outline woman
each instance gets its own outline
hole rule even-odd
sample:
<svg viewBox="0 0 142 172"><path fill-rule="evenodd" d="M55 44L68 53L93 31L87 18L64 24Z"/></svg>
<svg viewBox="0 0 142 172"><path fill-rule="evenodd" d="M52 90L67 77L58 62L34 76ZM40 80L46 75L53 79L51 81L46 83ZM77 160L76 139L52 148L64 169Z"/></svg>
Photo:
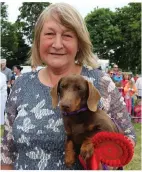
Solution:
<svg viewBox="0 0 142 172"><path fill-rule="evenodd" d="M135 84L132 80L128 80L130 81L125 85L124 89L124 93L125 97L124 95L126 105L129 115L131 115L132 109L132 107L135 105L132 105L132 100L133 96L137 93L137 89Z"/></svg>
<svg viewBox="0 0 142 172"><path fill-rule="evenodd" d="M21 70L24 68L18 65L16 65L13 67L13 71L15 74L15 80L20 76L22 76L21 71Z"/></svg>
<svg viewBox="0 0 142 172"><path fill-rule="evenodd" d="M59 79L70 74L78 74L83 75L93 82L93 83L99 90L102 97L101 99L104 104L104 108L112 118L116 119L123 131L130 139L134 146L135 142L135 135L133 127L131 123L121 96L120 95L114 84L108 75L104 75L100 70L96 69L97 63L92 52L92 46L87 29L80 14L71 6L65 3L59 3L51 5L42 12L37 21L35 28L35 35L32 48L31 59L32 65L41 66L43 63L46 67L37 72L25 74L21 77L17 79L10 96L7 105L7 114L6 127L3 145L2 154L3 166L1 167L6 169L45 170L61 170L68 169L64 163L64 136L65 136L63 124L60 114L59 108L53 110L51 101L50 90L54 85L58 83ZM78 160L70 169L83 169Z"/></svg>
<svg viewBox="0 0 142 172"><path fill-rule="evenodd" d="M0 70L0 79L1 77L0 82L0 118L1 116L0 121L0 126L3 125L4 125L4 121L5 107L6 102L7 98L7 86L5 73L4 75Z"/></svg>
<svg viewBox="0 0 142 172"><path fill-rule="evenodd" d="M123 98L125 96L124 92L124 88L129 81L129 75L126 73L124 73L123 76L123 81L122 79L121 84L123 88L123 93L122 91Z"/></svg>
<svg viewBox="0 0 142 172"><path fill-rule="evenodd" d="M18 65L14 65L16 66L13 66L13 70L11 78L11 87L12 87L16 79L20 76L22 76L21 70L24 68Z"/></svg>

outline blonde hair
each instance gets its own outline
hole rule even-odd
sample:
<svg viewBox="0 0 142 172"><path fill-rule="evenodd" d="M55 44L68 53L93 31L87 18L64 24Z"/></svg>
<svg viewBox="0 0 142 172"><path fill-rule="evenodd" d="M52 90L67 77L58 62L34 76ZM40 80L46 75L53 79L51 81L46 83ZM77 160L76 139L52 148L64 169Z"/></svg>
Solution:
<svg viewBox="0 0 142 172"><path fill-rule="evenodd" d="M42 30L44 24L48 17L51 17L55 19L54 17L55 13L59 17L61 24L68 28L72 30L76 33L78 39L79 45L79 50L75 58L75 62L79 64L80 65L85 65L94 68L98 67L97 58L93 53L93 47L91 42L90 39L88 31L84 21L80 14L77 11L77 10L70 5L66 3L57 3L49 5L44 11L43 11L39 17L35 26L35 34L32 49L31 47L31 52L30 61L32 65L42 65L43 61L42 63L39 52L40 38L40 34Z"/></svg>
<svg viewBox="0 0 142 172"><path fill-rule="evenodd" d="M132 88L135 86L134 80L133 82L131 79L130 79L128 83L131 89Z"/></svg>

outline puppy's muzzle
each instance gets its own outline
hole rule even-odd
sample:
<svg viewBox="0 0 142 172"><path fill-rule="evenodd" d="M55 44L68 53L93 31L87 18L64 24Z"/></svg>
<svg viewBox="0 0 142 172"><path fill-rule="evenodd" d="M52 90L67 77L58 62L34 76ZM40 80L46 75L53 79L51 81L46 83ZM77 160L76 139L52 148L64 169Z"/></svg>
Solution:
<svg viewBox="0 0 142 172"><path fill-rule="evenodd" d="M64 112L70 112L71 104L69 103L62 103L61 101L60 106L61 110Z"/></svg>

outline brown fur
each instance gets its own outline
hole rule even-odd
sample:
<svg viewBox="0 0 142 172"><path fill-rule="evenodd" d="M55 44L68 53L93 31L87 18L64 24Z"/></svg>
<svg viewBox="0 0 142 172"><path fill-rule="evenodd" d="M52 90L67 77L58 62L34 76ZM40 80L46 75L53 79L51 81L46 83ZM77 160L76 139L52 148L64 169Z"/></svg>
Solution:
<svg viewBox="0 0 142 172"><path fill-rule="evenodd" d="M81 154L82 157L86 160L86 159L91 157L94 151L94 147L91 141L91 137L98 132L103 131L105 131L118 132L118 131L115 125L112 121L104 111L98 109L97 106L100 99L100 95L99 91L95 88L91 82L89 82L79 75L72 75L62 78L56 86L52 88L51 93L52 99L52 103L53 107L56 107L58 103L62 112L72 112L78 110L83 107L87 104L88 108L88 110L78 113L80 114L70 115L62 115L63 117L64 125L67 136L66 142L65 145L65 162L67 166L71 166L75 161L76 157L76 155ZM59 94L60 98L60 102L59 103L58 96Z"/></svg>

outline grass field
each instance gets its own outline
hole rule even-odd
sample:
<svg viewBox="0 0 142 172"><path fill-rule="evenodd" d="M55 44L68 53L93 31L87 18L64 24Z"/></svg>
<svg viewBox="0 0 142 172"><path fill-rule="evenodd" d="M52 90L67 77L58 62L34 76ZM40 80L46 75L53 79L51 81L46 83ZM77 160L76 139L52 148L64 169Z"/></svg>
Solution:
<svg viewBox="0 0 142 172"><path fill-rule="evenodd" d="M0 129L0 138L3 134L3 132L4 128L1 124Z"/></svg>
<svg viewBox="0 0 142 172"><path fill-rule="evenodd" d="M141 124L135 123L134 124L135 130L137 137L137 143L135 148L135 152L132 160L129 164L124 167L124 170L140 170L142 169L141 166L142 161L141 160L141 154L142 156L141 150L142 146L141 148Z"/></svg>
<svg viewBox="0 0 142 172"><path fill-rule="evenodd" d="M141 124L135 123L134 124L135 130L137 137L137 143L135 148L135 152L132 160L129 164L124 167L124 170L140 170L142 169L141 166L141 154L142 156L141 151ZM1 126L0 129L0 136L4 135L3 134L3 126Z"/></svg>

